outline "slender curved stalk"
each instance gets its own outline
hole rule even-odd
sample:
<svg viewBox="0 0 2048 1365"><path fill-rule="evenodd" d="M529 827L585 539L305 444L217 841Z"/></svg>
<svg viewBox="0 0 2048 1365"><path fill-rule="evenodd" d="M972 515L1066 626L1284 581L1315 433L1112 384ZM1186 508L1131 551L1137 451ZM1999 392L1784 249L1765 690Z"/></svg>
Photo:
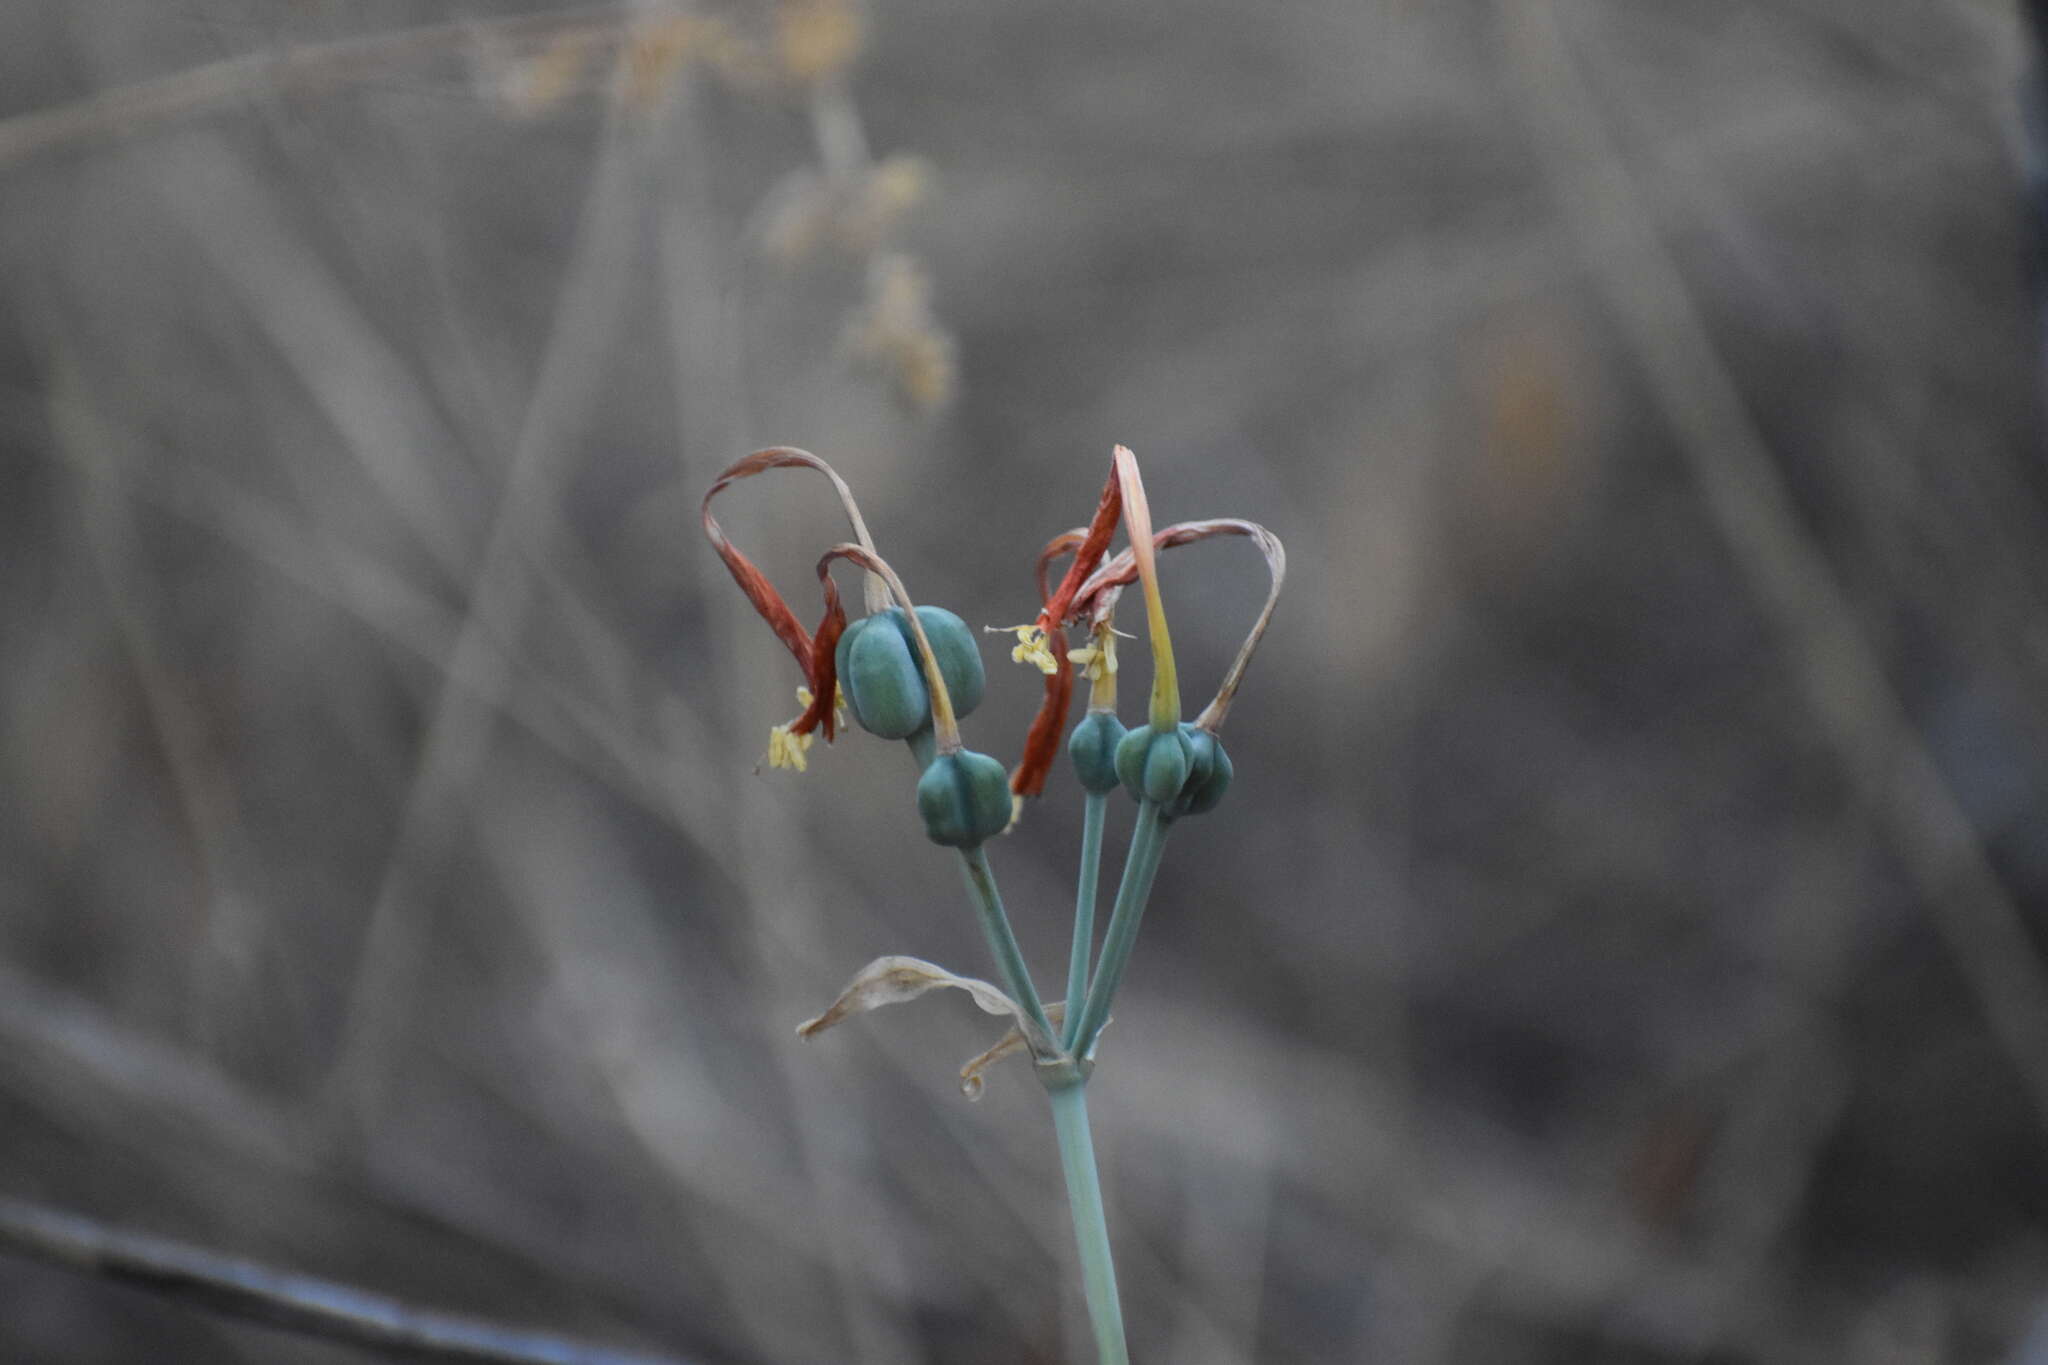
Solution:
<svg viewBox="0 0 2048 1365"><path fill-rule="evenodd" d="M1058 1036L1050 1024L1006 914L983 848L978 846L961 850L961 856L982 928L1005 988L1049 1040Z"/></svg>
<svg viewBox="0 0 2048 1365"><path fill-rule="evenodd" d="M1086 994L1093 948L1095 913L1100 871L1101 846L1108 794L1090 792L1085 795L1083 834L1066 1000L1068 1010L1063 1045L1071 1051L1077 1032L1082 1004Z"/></svg>
<svg viewBox="0 0 2048 1365"><path fill-rule="evenodd" d="M1101 1365L1128 1365L1129 1357L1085 1099L1085 1083L1079 1082L1048 1087L1077 1242L1085 1295Z"/></svg>
<svg viewBox="0 0 2048 1365"><path fill-rule="evenodd" d="M1139 813L1097 968L1078 1022L1070 1031L1071 1049L1077 1057L1087 1058L1108 1015L1110 1004L1124 974L1159 862L1168 826L1156 802L1140 802Z"/></svg>

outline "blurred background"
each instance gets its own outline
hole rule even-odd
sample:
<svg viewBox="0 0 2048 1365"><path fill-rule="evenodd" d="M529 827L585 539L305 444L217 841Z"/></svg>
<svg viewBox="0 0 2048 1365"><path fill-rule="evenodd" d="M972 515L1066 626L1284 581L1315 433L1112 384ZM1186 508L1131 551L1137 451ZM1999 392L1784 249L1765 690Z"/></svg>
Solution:
<svg viewBox="0 0 2048 1365"><path fill-rule="evenodd" d="M1159 521L1233 514L1269 524L1292 550L1291 587L1231 718L1232 799L1172 844L1091 1093L1135 1356L1149 1362L1937 1362L2048 1361L2048 542L2018 13L1981 0L1140 2L756 0L553 9L480 0L68 0L0 12L0 1193L443 1308L709 1362L1054 1362L1089 1358L1046 1101L1017 1063L969 1105L954 1073L996 1030L961 998L934 997L799 1043L792 1028L883 952L989 972L952 860L923 840L900 747L854 734L793 775L760 766L800 677L704 544L697 503L720 468L759 445L803 445L837 464L914 595L991 625L1029 620L1035 551L1091 512L1113 441L1138 449ZM0 1257L0 1359L29 1362L360 1361L365 1353L229 1322L15 1256ZM1228 540L1170 554L1165 588L1190 701L1212 689L1265 591L1257 554ZM1081 801L1065 773L992 857L1042 984L1063 964ZM811 563L842 525L824 482L792 471L743 483L719 503L723 523L811 619ZM972 745L1014 760L1040 685L994 638Z"/></svg>

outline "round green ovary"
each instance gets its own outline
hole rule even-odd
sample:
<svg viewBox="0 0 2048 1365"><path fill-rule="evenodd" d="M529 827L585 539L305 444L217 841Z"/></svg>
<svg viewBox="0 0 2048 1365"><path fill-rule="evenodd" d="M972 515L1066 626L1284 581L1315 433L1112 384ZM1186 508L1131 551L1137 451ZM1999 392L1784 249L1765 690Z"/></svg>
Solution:
<svg viewBox="0 0 2048 1365"><path fill-rule="evenodd" d="M935 758L917 785L917 802L932 841L950 847L973 847L1007 828L1011 811L1011 797L1004 765L987 755L963 751Z"/></svg>
<svg viewBox="0 0 2048 1365"><path fill-rule="evenodd" d="M1190 760L1188 775L1178 793L1165 807L1163 813L1170 818L1204 813L1220 801L1230 782L1231 769L1229 760L1216 736L1183 721L1178 731L1186 741Z"/></svg>
<svg viewBox="0 0 2048 1365"><path fill-rule="evenodd" d="M979 705L985 690L985 670L975 635L959 616L943 608L929 605L916 607L917 615L930 643L949 697L957 717L965 718ZM909 640L908 623L898 613L898 621L913 649L915 640Z"/></svg>
<svg viewBox="0 0 2048 1365"><path fill-rule="evenodd" d="M1187 814L1204 814L1219 804L1229 789L1234 776L1234 767L1219 739L1215 739L1214 761L1210 773L1199 785L1191 784L1190 790L1184 794Z"/></svg>
<svg viewBox="0 0 2048 1365"><path fill-rule="evenodd" d="M1116 769L1123 784L1137 799L1159 803L1171 801L1180 791L1188 776L1191 757L1187 739L1177 730L1156 730L1149 726L1142 726L1130 731L1119 744L1116 751Z"/></svg>
<svg viewBox="0 0 2048 1365"><path fill-rule="evenodd" d="M1086 791L1097 794L1105 793L1115 788L1120 781L1116 766L1116 750L1126 733L1125 726L1109 711L1090 711L1074 729L1068 747L1078 780Z"/></svg>
<svg viewBox="0 0 2048 1365"><path fill-rule="evenodd" d="M900 610L893 608L853 624L842 636L834 658L842 693L855 719L866 731L887 739L904 739L928 722L930 707L921 666L897 621L879 621L878 617L902 617Z"/></svg>

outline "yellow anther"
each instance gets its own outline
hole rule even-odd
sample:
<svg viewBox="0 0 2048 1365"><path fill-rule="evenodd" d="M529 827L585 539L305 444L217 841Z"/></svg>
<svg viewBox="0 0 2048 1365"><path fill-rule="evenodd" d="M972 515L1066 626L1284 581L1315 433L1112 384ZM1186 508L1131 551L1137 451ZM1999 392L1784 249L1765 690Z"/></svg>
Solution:
<svg viewBox="0 0 2048 1365"><path fill-rule="evenodd" d="M992 627L984 628L993 633L1015 633L1020 641L1012 650L1012 662L1035 665L1047 676L1058 672L1058 662L1048 646L1045 630L1035 624L998 628Z"/></svg>
<svg viewBox="0 0 2048 1365"><path fill-rule="evenodd" d="M1090 682L1099 682L1116 674L1118 666L1113 634L1103 631L1095 635L1100 644L1093 644L1070 650L1068 658Z"/></svg>
<svg viewBox="0 0 2048 1365"><path fill-rule="evenodd" d="M794 734L789 723L771 728L768 759L771 768L789 768L801 773L808 769L806 753L814 741L814 734Z"/></svg>
<svg viewBox="0 0 2048 1365"><path fill-rule="evenodd" d="M835 683L833 700L834 720L835 726L842 726L846 723L847 704L844 692ZM799 705L807 713L814 702L815 694L806 686L799 686L796 690L796 699Z"/></svg>

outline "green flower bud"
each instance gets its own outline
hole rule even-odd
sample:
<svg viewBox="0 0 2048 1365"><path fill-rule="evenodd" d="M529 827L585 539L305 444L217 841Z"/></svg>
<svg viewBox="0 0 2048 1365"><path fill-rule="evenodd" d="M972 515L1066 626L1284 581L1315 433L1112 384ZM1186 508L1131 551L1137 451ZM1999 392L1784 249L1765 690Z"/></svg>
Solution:
<svg viewBox="0 0 2048 1365"><path fill-rule="evenodd" d="M899 626L903 613L896 607L854 623L842 634L834 657L840 690L856 721L871 733L886 739L904 739L926 724L931 710L921 665L913 647L907 641L907 627ZM877 622L880 617L894 617L889 621Z"/></svg>
<svg viewBox="0 0 2048 1365"><path fill-rule="evenodd" d="M930 764L917 786L917 802L929 836L936 843L949 847L973 848L1007 828L1012 814L1012 798L1004 765L987 755L964 750L939 756Z"/></svg>
<svg viewBox="0 0 2048 1365"><path fill-rule="evenodd" d="M924 605L915 609L929 641L957 717L964 718L977 707L985 692L985 672L976 635L957 615L941 607ZM898 613L898 622L908 639L910 635L908 624Z"/></svg>
<svg viewBox="0 0 2048 1365"><path fill-rule="evenodd" d="M1188 739L1177 729L1158 730L1148 725L1130 730L1116 748L1115 765L1121 782L1137 799L1165 803L1177 796L1189 775L1190 757Z"/></svg>
<svg viewBox="0 0 2048 1365"><path fill-rule="evenodd" d="M1233 775L1233 768L1217 737L1184 721L1178 730L1189 745L1190 762L1188 777L1174 799L1166 804L1163 813L1170 818L1204 813L1218 804L1227 790Z"/></svg>
<svg viewBox="0 0 2048 1365"><path fill-rule="evenodd" d="M1071 734L1068 749L1081 785L1090 793L1102 794L1114 789L1120 782L1117 769L1117 748L1128 732L1112 712L1090 710Z"/></svg>

